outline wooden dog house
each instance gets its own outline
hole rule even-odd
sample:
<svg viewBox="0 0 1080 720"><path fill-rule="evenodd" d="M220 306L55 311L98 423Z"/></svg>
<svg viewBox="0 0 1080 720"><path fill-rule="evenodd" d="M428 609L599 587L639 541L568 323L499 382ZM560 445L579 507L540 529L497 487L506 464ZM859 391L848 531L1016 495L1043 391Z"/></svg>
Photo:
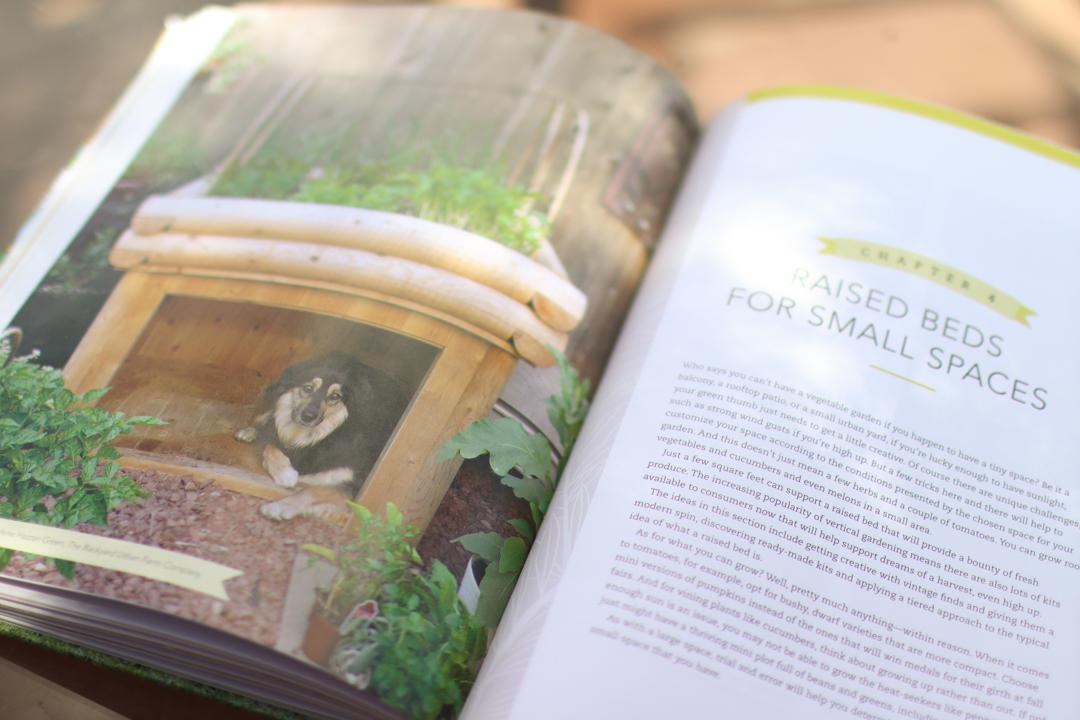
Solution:
<svg viewBox="0 0 1080 720"><path fill-rule="evenodd" d="M273 484L260 466L254 449L232 439L233 431L248 424L261 393L286 367L324 352L341 349L393 376L412 398L356 500L375 509L394 501L418 527L426 526L458 468L456 463L436 463L436 453L454 434L489 411L519 357L541 367L554 362L545 345L561 348L585 312L586 297L556 270L481 236L414 218L360 209L280 201L156 195L145 202L111 252L110 263L126 272L64 369L68 385L76 392L111 386L99 405L131 414L153 415L169 422L117 440L127 465L190 475L271 500L290 492Z"/></svg>

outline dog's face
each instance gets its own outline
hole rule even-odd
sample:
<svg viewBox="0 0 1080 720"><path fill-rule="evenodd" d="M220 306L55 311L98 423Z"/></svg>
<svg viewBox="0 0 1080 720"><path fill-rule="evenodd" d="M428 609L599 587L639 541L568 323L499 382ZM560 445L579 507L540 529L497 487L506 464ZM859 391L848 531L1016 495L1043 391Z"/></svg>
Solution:
<svg viewBox="0 0 1080 720"><path fill-rule="evenodd" d="M368 380L356 372L354 366L335 354L289 367L281 378L268 392L272 398L274 423L280 440L290 449L310 447L320 442L346 423L354 406L355 397L364 395L363 384Z"/></svg>

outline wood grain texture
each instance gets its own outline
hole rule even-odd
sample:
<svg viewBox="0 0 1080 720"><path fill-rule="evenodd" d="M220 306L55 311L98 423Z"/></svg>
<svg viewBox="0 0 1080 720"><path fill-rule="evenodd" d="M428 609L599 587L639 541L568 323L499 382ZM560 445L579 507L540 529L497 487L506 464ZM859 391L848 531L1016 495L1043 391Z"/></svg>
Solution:
<svg viewBox="0 0 1080 720"><path fill-rule="evenodd" d="M396 305L320 289L221 279L128 272L100 315L101 326L89 333L69 364L68 379L76 391L111 385L114 389L99 402L104 408L168 419L166 426L142 428L118 442L127 466L188 475L262 498L277 499L287 493L267 478L252 446L236 442L231 433L250 422L263 389L291 364L333 350L345 351L397 378L412 399L356 499L379 511L392 501L420 528L431 520L460 463L435 461L437 452L452 436L490 410L517 361L517 354L453 325ZM117 325L107 321L117 317L129 319Z"/></svg>
<svg viewBox="0 0 1080 720"><path fill-rule="evenodd" d="M492 240L459 229L408 216L350 207L256 199L157 196L148 197L132 219L131 227L139 236L163 233L263 238L350 248L425 264L474 280L524 304L532 303L540 318L557 330L570 331L579 323L585 312L587 302L584 294L563 277L527 257Z"/></svg>
<svg viewBox="0 0 1080 720"><path fill-rule="evenodd" d="M432 308L482 329L505 341L522 335L532 341L523 357L530 362L549 364L553 361L543 347L548 344L558 347L565 344L565 336L540 320L529 308L490 288L465 278L427 265L359 250L297 242L285 242L262 238L242 238L223 236L164 234L141 236L129 231L123 234L112 250L110 261L119 268L213 276L217 272L234 276L257 275L272 287L287 285L303 286L314 280L370 290Z"/></svg>
<svg viewBox="0 0 1080 720"><path fill-rule="evenodd" d="M455 435L475 420L484 417L497 398L515 363L514 357L501 350L481 345L465 335L460 337L472 347L459 347L441 357L415 403L358 497L358 502L379 512L391 501L398 505L409 522L420 528L426 527L454 478L461 461L436 462L437 452ZM402 492L407 482L409 491Z"/></svg>
<svg viewBox="0 0 1080 720"><path fill-rule="evenodd" d="M138 337L157 309L165 294L165 288L151 276L130 272L122 278L82 339L64 369L65 384L75 392L81 393L95 388L106 387Z"/></svg>

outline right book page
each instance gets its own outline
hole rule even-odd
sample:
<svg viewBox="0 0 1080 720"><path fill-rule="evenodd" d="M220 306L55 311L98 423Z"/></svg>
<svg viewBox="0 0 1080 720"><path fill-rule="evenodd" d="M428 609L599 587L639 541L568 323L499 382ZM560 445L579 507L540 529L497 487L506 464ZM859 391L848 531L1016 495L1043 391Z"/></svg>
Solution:
<svg viewBox="0 0 1080 720"><path fill-rule="evenodd" d="M565 717L1070 718L1080 706L1080 559L1077 555L1080 518L1080 385L1077 381L1080 158L1064 150L949 111L856 91L808 88L761 93L722 116L707 135L514 600L473 698L477 710L503 709L516 718ZM497 679L523 677L515 691Z"/></svg>

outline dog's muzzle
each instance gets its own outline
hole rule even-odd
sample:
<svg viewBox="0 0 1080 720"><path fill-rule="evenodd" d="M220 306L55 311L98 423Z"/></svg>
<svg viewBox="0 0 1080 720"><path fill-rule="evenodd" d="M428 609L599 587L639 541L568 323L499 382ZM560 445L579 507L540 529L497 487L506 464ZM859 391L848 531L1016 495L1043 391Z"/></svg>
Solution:
<svg viewBox="0 0 1080 720"><path fill-rule="evenodd" d="M293 420L298 423L309 427L313 427L319 424L323 420L324 412L321 401L313 400L302 405L293 412Z"/></svg>

